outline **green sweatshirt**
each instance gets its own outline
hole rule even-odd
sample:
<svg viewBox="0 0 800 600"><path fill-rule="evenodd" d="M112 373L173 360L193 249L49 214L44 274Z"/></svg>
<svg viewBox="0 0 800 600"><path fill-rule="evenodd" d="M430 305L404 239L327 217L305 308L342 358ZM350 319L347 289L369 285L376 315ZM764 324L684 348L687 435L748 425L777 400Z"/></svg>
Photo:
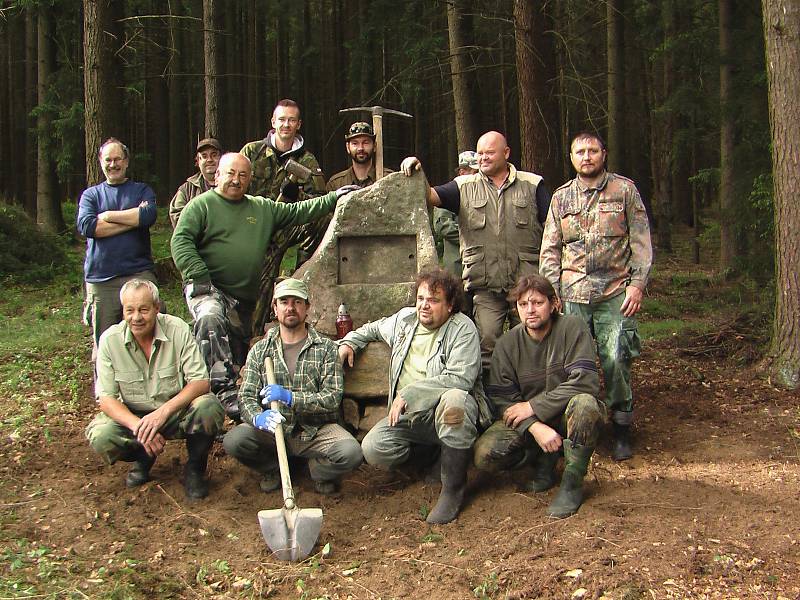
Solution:
<svg viewBox="0 0 800 600"><path fill-rule="evenodd" d="M253 304L257 299L264 256L275 232L287 226L309 223L332 211L336 204L336 195L332 192L320 197L296 203L278 203L263 197L246 195L238 202L229 201L212 189L192 199L183 211L172 236L171 250L174 261L184 280L210 281L221 290L239 300Z"/></svg>

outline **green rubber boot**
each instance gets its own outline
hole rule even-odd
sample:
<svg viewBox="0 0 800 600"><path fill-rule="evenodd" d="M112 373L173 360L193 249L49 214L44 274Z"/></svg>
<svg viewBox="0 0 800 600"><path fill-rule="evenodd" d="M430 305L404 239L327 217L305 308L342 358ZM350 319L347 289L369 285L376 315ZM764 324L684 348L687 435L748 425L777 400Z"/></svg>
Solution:
<svg viewBox="0 0 800 600"><path fill-rule="evenodd" d="M425 520L431 524L446 524L455 519L462 505L466 488L468 467L472 459L472 448L464 449L456 449L443 444L441 452L441 473L442 487L438 501Z"/></svg>
<svg viewBox="0 0 800 600"><path fill-rule="evenodd" d="M140 486L151 480L150 471L155 462L156 458L148 455L142 446L132 455L132 462L135 462L125 478L126 487L133 488Z"/></svg>
<svg viewBox="0 0 800 600"><path fill-rule="evenodd" d="M206 475L206 471L209 452L214 441L214 437L209 435L201 434L194 434L186 436L186 442L188 457L184 473L184 485L186 496L190 499L200 499L204 498L208 495L209 485Z"/></svg>
<svg viewBox="0 0 800 600"><path fill-rule="evenodd" d="M559 456L559 452L542 452L539 456L535 465L533 477L531 481L526 485L526 491L537 493L541 493L550 489L555 485L557 481L555 469Z"/></svg>
<svg viewBox="0 0 800 600"><path fill-rule="evenodd" d="M563 442L565 461L564 471L559 489L556 496L547 509L547 515L556 518L564 518L576 514L583 501L584 497L583 490L583 481L587 471L594 448L574 444L566 437Z"/></svg>

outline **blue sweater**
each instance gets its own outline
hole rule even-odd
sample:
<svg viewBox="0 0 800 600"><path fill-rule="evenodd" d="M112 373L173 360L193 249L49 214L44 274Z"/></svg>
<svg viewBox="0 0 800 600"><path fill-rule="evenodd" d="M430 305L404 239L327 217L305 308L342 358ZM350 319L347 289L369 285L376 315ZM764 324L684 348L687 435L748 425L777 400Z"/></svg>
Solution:
<svg viewBox="0 0 800 600"><path fill-rule="evenodd" d="M84 265L85 281L93 283L102 282L117 277L153 269L149 229L156 220L155 192L146 184L129 180L119 185L111 185L106 182L86 189L81 196L77 216L77 231L87 239L87 247ZM95 233L99 213L109 210L126 210L137 206L143 201L147 201L147 206L139 209L139 227L110 237L96 238Z"/></svg>

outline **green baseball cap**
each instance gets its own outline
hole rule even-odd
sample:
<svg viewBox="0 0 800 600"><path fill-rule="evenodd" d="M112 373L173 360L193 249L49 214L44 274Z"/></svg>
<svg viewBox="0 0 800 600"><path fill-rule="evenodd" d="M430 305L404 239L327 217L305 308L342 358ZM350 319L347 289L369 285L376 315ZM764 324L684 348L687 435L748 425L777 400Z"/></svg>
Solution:
<svg viewBox="0 0 800 600"><path fill-rule="evenodd" d="M309 292L307 284L304 281L292 278L288 278L279 282L275 285L273 298L276 299L292 296L306 300L309 298Z"/></svg>
<svg viewBox="0 0 800 600"><path fill-rule="evenodd" d="M345 140L348 141L359 136L370 136L374 141L375 137L373 126L366 122L355 122L350 127L347 134L345 136Z"/></svg>

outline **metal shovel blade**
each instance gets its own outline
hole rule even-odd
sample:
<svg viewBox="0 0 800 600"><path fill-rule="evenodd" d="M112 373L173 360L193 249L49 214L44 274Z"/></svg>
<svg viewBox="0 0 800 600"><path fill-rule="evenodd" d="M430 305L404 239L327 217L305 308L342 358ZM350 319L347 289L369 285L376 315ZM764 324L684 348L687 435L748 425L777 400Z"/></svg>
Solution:
<svg viewBox="0 0 800 600"><path fill-rule="evenodd" d="M258 512L258 518L264 540L278 559L297 562L309 556L318 538L322 526L323 516L322 510L318 508L310 508L300 509L296 507L292 509L285 508L279 509L262 510Z"/></svg>

